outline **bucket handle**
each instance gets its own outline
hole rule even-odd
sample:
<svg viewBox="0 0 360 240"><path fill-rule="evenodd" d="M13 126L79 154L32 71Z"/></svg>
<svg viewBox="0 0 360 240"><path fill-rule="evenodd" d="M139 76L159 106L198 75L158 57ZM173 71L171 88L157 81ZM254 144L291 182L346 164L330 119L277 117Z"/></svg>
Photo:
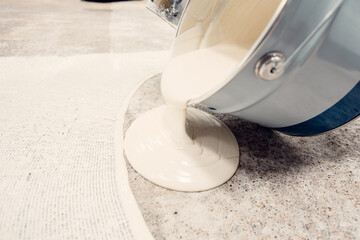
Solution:
<svg viewBox="0 0 360 240"><path fill-rule="evenodd" d="M304 40L294 51L287 59L281 52L270 52L262 56L256 65L255 70L255 74L260 78L264 80L274 80L281 76L286 68L293 62L298 55L306 46L320 30L326 23L333 19L341 5L343 4L344 0L339 0L339 1L324 18L314 29Z"/></svg>

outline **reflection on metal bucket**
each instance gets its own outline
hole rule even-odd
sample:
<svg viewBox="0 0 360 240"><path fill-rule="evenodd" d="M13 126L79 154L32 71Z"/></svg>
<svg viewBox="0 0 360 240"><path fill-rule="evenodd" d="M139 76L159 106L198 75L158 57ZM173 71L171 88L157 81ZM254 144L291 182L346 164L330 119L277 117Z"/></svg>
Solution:
<svg viewBox="0 0 360 240"><path fill-rule="evenodd" d="M147 4L147 8L154 12L155 13L172 26L175 27L179 24L179 22L188 2L188 0L148 0Z"/></svg>
<svg viewBox="0 0 360 240"><path fill-rule="evenodd" d="M290 135L303 136L317 134L331 130L345 124L360 115L360 16L358 12L360 8L360 1L356 0L277 0L271 0L277 5L268 22L252 45L247 55L233 72L229 72L229 77L223 80L222 86L214 90L212 95L205 99L200 103L217 112L231 114ZM258 0L250 9L248 2L240 0L219 1L193 0L188 3L182 15L174 42L172 51L173 57L198 49L206 45L214 45L223 42L222 36L226 36L226 41L231 41L232 36L240 33L245 29L232 29L229 33L224 27L233 21L240 26L247 26L235 18L227 17L226 22L218 16L231 4L238 8L233 10L264 18L263 8L270 2L266 0ZM245 9L241 10L242 2Z"/></svg>

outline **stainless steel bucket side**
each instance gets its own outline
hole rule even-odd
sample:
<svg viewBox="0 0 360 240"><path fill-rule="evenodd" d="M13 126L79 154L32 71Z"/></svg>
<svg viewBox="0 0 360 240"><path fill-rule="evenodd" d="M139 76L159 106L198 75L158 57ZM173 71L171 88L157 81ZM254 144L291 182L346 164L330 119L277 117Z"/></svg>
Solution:
<svg viewBox="0 0 360 240"><path fill-rule="evenodd" d="M360 0L320 0L316 1L308 0L288 0L286 6L261 44L234 78L221 89L201 103L217 112L228 113L261 125L272 128L287 134L301 136L317 134L331 130L340 126L359 116L360 112L360 31L360 16L357 11L360 7ZM267 54L272 52L280 53L287 59L291 58L291 62L287 65L282 74L270 81L259 78L255 71L257 63Z"/></svg>

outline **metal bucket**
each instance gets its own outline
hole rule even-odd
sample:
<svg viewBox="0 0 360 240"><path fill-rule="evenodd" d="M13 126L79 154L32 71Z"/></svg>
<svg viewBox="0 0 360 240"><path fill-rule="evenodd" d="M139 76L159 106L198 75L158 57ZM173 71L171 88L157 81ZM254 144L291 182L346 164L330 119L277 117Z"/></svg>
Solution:
<svg viewBox="0 0 360 240"><path fill-rule="evenodd" d="M290 135L304 136L322 133L336 128L358 117L360 112L360 0L282 0L275 9L263 30L251 47L248 53L239 65L234 74L230 73L221 88L201 103L216 112L231 114ZM223 9L229 1L213 0L193 0L188 2L179 24L172 51L174 57L197 49L205 31L216 20L217 13ZM197 33L188 35L191 31Z"/></svg>

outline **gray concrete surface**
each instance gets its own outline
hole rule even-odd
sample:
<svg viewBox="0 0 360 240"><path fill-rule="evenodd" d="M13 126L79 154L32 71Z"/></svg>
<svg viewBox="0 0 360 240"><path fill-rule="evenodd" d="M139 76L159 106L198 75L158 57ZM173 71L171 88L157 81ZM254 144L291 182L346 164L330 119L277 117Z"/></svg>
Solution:
<svg viewBox="0 0 360 240"><path fill-rule="evenodd" d="M250 123L226 116L218 116L235 132L240 148L240 166L235 176L227 183L213 190L200 193L183 193L166 190L156 186L145 180L129 167L131 186L149 227L156 239L360 239L360 151L359 147L360 119L348 125L330 133L314 137L296 138L283 135ZM0 3L0 56L24 56L49 55L64 56L93 53L126 52L136 52L169 49L174 30L144 8L144 1L115 2L110 4L92 3L73 0L47 0L21 1L3 0ZM154 79L142 86L133 100L127 115L127 125L141 113L162 103L158 86L158 80Z"/></svg>
<svg viewBox="0 0 360 240"><path fill-rule="evenodd" d="M76 0L37 0L33 1L21 0L17 1L3 0L0 3L0 56L23 56L50 55L65 56L92 53L112 53L166 50L170 48L174 30L145 8L145 1L126 1L110 3L99 3Z"/></svg>
<svg viewBox="0 0 360 240"><path fill-rule="evenodd" d="M161 188L145 180L129 167L130 184L150 229L156 239L324 239L360 239L360 126L360 119L334 131L322 135L310 137L291 137L227 115L216 115L232 130L238 141L240 153L240 163L236 174L228 182L213 190L196 193L182 193ZM125 130L132 121L143 112L163 104L159 85L160 77L154 77L141 86L133 98L126 115Z"/></svg>

